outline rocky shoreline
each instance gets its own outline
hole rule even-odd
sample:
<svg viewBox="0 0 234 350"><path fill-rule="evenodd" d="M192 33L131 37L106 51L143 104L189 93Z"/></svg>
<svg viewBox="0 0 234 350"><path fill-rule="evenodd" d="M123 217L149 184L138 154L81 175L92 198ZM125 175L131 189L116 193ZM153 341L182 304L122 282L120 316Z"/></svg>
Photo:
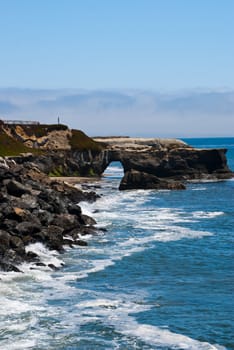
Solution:
<svg viewBox="0 0 234 350"><path fill-rule="evenodd" d="M43 264L35 253L27 250L26 248L29 244L39 242L43 243L47 248L60 252L64 252L64 246L87 245L87 242L83 239L86 234L94 234L98 231L94 226L96 221L88 216L82 214L81 208L76 204L82 201L95 201L97 197L96 192L84 192L74 186L51 179L37 168L33 163L27 162L21 165L11 161L5 161L0 167L0 182L1 186L0 195L0 270L21 272L20 265L24 262L29 262L36 266L42 266ZM55 266L50 264L48 268L55 269Z"/></svg>
<svg viewBox="0 0 234 350"><path fill-rule="evenodd" d="M97 197L96 192L85 192L65 182L61 182L61 176L73 176L73 185L81 177L86 180L99 178L111 162L117 161L122 163L124 174L119 187L120 190L149 189L185 190L186 182L193 180L225 180L233 177L233 173L227 166L226 149L197 149L190 146L181 140L169 139L118 138L92 139L80 131L76 130L70 130L65 126L44 125L23 127L22 125L11 126L3 124L0 128L2 151L0 162L0 270L7 271L20 271L20 264L26 261L38 265L43 264L35 253L28 251L29 244L40 242L50 249L63 252L64 246L87 245L83 237L87 234L94 234L97 230L93 219L83 214L78 204L82 201L95 201ZM21 154L17 151L23 148L33 152Z"/></svg>

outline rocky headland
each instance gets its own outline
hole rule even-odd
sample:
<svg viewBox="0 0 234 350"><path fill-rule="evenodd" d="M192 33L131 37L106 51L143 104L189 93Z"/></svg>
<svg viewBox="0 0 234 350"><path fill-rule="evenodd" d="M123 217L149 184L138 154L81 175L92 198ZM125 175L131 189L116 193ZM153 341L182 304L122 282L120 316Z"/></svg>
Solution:
<svg viewBox="0 0 234 350"><path fill-rule="evenodd" d="M42 263L36 254L27 249L30 243L41 242L51 249L62 252L65 246L83 245L87 244L83 238L87 233L96 233L95 222L91 217L83 215L78 203L83 200L94 201L97 197L94 192L83 192L77 188L56 180L52 177L69 176L83 176L90 177L101 176L110 163L114 161L121 161L124 171L124 176L119 186L119 190L142 189L185 189L186 181L197 180L221 180L230 178L234 175L228 167L225 149L196 149L179 140L171 139L114 137L110 138L99 138L91 139L80 130L71 130L65 125L10 125L0 122L0 181L1 185L0 196L0 269L6 271L20 271L20 263L27 261L38 265Z"/></svg>

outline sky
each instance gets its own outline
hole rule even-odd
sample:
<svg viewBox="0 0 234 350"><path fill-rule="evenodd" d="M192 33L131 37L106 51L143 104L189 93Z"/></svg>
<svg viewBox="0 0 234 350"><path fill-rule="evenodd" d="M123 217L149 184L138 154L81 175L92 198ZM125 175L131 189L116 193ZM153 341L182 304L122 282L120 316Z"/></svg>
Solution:
<svg viewBox="0 0 234 350"><path fill-rule="evenodd" d="M38 120L42 122L54 123L59 115L61 121L73 128L82 129L90 135L114 135L178 137L234 136L234 0L0 0L0 118L8 119Z"/></svg>

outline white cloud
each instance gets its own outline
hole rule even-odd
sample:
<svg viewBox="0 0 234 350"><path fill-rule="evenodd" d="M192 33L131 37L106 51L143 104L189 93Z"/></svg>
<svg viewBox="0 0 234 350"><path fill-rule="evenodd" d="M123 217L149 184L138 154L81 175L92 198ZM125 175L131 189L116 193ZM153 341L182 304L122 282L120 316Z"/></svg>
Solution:
<svg viewBox="0 0 234 350"><path fill-rule="evenodd" d="M168 137L233 136L234 124L234 91L195 91L167 93L160 93L151 91L127 90L62 90L0 89L0 118L7 119L37 120L43 123L56 123L59 115L61 123L67 124L72 128L81 129L91 136L98 135L118 135Z"/></svg>

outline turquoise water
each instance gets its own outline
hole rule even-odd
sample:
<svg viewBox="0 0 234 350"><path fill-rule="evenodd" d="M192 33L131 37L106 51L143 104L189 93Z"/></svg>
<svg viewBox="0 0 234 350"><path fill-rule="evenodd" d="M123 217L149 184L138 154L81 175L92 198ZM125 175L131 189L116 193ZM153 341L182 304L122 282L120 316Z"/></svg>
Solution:
<svg viewBox="0 0 234 350"><path fill-rule="evenodd" d="M121 165L113 163L102 180L93 184L102 197L94 204L81 203L83 210L97 219L98 225L108 230L93 237L87 237L90 246L70 249L63 255L47 251L40 243L31 247L46 261L50 261L58 265L65 264L58 272L30 269L28 265L22 266L26 274L22 275L14 273L0 275L0 349L44 349L72 350L113 349L128 350L155 349L169 350L176 349L234 349L233 273L234 181L214 182L206 182L188 185L187 191L129 191L121 192L117 190L122 174ZM234 170L234 138L228 139L191 139L186 141L198 147L228 147L229 163Z"/></svg>

